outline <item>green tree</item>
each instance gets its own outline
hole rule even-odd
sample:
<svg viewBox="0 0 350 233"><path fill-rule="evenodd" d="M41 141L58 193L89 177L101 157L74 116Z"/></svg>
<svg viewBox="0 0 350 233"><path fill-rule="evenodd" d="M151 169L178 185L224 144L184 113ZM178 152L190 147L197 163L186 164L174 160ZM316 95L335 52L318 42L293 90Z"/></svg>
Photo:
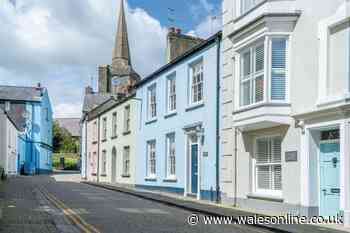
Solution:
<svg viewBox="0 0 350 233"><path fill-rule="evenodd" d="M61 128L57 122L54 122L53 129L53 141L54 153L77 153L77 143L76 141L68 131L67 129Z"/></svg>

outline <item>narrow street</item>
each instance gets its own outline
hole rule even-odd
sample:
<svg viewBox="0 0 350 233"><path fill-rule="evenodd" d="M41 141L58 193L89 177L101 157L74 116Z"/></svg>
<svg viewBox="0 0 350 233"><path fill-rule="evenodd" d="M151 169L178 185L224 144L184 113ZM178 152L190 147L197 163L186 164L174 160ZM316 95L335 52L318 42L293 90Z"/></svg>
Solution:
<svg viewBox="0 0 350 233"><path fill-rule="evenodd" d="M187 217L193 213L181 209L146 200L132 196L79 183L79 175L68 173L64 174L55 174L51 176L20 177L8 179L5 183L0 184L1 217L0 224L0 232L6 232L10 233L21 232L95 232L144 233L178 233L189 232L246 233L253 233L268 232L263 229L247 226L204 225L190 226L187 222Z"/></svg>

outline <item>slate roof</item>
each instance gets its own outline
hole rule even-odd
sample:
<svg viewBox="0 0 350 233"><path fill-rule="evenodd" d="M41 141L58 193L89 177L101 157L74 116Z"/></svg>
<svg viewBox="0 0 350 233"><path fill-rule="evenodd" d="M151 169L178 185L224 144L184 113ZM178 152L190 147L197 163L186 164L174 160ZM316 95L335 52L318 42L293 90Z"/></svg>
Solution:
<svg viewBox="0 0 350 233"><path fill-rule="evenodd" d="M42 92L45 88L29 87L9 86L0 86L0 100L24 101L41 101L42 99Z"/></svg>
<svg viewBox="0 0 350 233"><path fill-rule="evenodd" d="M24 129L19 127L16 123L14 119L6 112L1 108L0 109L0 114L6 114L4 115L8 118L18 131L23 132L24 130Z"/></svg>
<svg viewBox="0 0 350 233"><path fill-rule="evenodd" d="M80 137L80 118L58 118L54 120L59 124L60 127L65 129L74 137Z"/></svg>
<svg viewBox="0 0 350 233"><path fill-rule="evenodd" d="M83 109L83 113L86 113L90 111L94 108L101 104L102 103L108 100L111 96L112 95L107 93L105 94L98 93L95 93L91 94L86 94L84 98Z"/></svg>

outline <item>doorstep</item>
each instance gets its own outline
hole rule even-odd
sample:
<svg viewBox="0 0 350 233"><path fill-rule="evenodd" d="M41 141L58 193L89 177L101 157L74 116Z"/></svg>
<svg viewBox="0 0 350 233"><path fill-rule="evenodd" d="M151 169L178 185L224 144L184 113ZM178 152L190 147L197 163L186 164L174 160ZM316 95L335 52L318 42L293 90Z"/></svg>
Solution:
<svg viewBox="0 0 350 233"><path fill-rule="evenodd" d="M235 218L239 216L267 216L259 213L251 212L221 204L211 203L207 201L197 200L193 198L181 196L179 195L141 189L130 186L94 182L82 181L82 183L116 191L149 200L184 209L196 213L200 213L205 215L220 216L231 216ZM295 224L285 225L254 225L277 232L286 233L323 233L327 232L332 233L339 233L350 232L350 231L339 225L299 225Z"/></svg>

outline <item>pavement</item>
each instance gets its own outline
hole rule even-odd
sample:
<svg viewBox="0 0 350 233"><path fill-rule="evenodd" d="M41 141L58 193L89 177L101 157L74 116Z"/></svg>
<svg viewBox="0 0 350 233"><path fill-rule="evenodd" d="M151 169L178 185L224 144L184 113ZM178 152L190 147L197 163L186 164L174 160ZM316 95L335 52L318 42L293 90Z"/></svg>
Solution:
<svg viewBox="0 0 350 233"><path fill-rule="evenodd" d="M226 233L266 233L275 231L259 227L244 225L207 225L201 222L195 225L188 224L188 217L192 215L194 211L138 196L127 193L80 183L79 174L66 173L62 172L48 176L20 177L11 178L0 184L0 204L2 212L0 219L0 232L16 233L21 232L37 233L42 232L46 233L57 232L86 232L97 233L101 232L112 233ZM198 213L199 218L204 213Z"/></svg>
<svg viewBox="0 0 350 233"><path fill-rule="evenodd" d="M203 201L198 201L192 198L185 198L181 196L163 193L164 192L157 192L129 187L113 184L90 182L83 181L83 183L98 187L123 193L148 200L153 201L174 207L183 209L195 213L213 216L232 216L235 220L239 216L265 216L261 214L249 212L231 207L226 207L216 204ZM346 229L340 225L299 225L295 224L283 225L268 225L252 225L258 228L275 232L292 233L322 233L326 232L333 233L338 233L349 232L349 229Z"/></svg>

